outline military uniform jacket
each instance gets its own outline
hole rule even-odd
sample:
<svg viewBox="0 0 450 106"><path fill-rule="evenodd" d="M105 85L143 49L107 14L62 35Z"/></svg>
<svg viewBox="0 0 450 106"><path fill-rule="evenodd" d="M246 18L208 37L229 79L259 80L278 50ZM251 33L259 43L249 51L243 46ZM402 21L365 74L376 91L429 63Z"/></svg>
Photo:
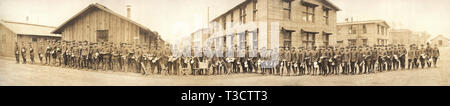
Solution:
<svg viewBox="0 0 450 106"><path fill-rule="evenodd" d="M298 59L299 53L298 51L293 51L291 55L292 60L290 61L295 62L299 62L299 57Z"/></svg>
<svg viewBox="0 0 450 106"><path fill-rule="evenodd" d="M27 50L26 49L25 47L22 47L21 54L24 55L25 55Z"/></svg>
<svg viewBox="0 0 450 106"><path fill-rule="evenodd" d="M353 50L352 49L351 54L350 59L351 57L350 61L352 62L356 62L358 59L357 55L358 57L358 55L357 51Z"/></svg>
<svg viewBox="0 0 450 106"><path fill-rule="evenodd" d="M440 52L438 48L437 48L433 49L433 51L432 56L435 57L439 57L440 56Z"/></svg>
<svg viewBox="0 0 450 106"><path fill-rule="evenodd" d="M279 55L281 61L282 61L286 60L285 56L285 52L283 51L281 51L280 53L280 57Z"/></svg>
<svg viewBox="0 0 450 106"><path fill-rule="evenodd" d="M305 62L305 57L307 54L305 53L307 52L303 50L299 52L298 55L298 62L301 63Z"/></svg>
<svg viewBox="0 0 450 106"><path fill-rule="evenodd" d="M408 58L411 59L416 58L416 56L415 52L416 54L415 50L409 50L408 53Z"/></svg>
<svg viewBox="0 0 450 106"><path fill-rule="evenodd" d="M45 50L46 50L46 54L50 54L52 50L52 48L48 45Z"/></svg>
<svg viewBox="0 0 450 106"><path fill-rule="evenodd" d="M72 51L72 55L75 57L79 57L80 55L80 48L78 46L74 46L76 47L73 47Z"/></svg>
<svg viewBox="0 0 450 106"><path fill-rule="evenodd" d="M378 59L379 55L377 50L376 49L372 49L371 52L371 57L373 61L379 60Z"/></svg>
<svg viewBox="0 0 450 106"><path fill-rule="evenodd" d="M30 51L29 52L32 57L34 54L34 50L31 46L30 48Z"/></svg>
<svg viewBox="0 0 450 106"><path fill-rule="evenodd" d="M85 46L83 46L81 52L82 57L83 56L87 56L89 53L89 47Z"/></svg>
<svg viewBox="0 0 450 106"><path fill-rule="evenodd" d="M44 46L42 45L40 46L38 46L37 50L38 54L42 54L43 52L44 51L42 46Z"/></svg>
<svg viewBox="0 0 450 106"><path fill-rule="evenodd" d="M422 53L421 51L422 51L420 48L419 50L415 50L415 58L419 59Z"/></svg>
<svg viewBox="0 0 450 106"><path fill-rule="evenodd" d="M344 51L341 57L342 61L343 62L347 63L350 62L350 58L351 54L350 55L349 51Z"/></svg>
<svg viewBox="0 0 450 106"><path fill-rule="evenodd" d="M431 56L433 51L434 50L430 47L427 47L425 50L425 52L427 56Z"/></svg>
<svg viewBox="0 0 450 106"><path fill-rule="evenodd" d="M312 56L311 54L311 61L313 62L317 62L319 58L320 54L320 53L315 50L311 52Z"/></svg>
<svg viewBox="0 0 450 106"><path fill-rule="evenodd" d="M285 54L285 58L287 62L291 62L292 60L291 61L292 57L291 58L292 55L290 51L287 51Z"/></svg>
<svg viewBox="0 0 450 106"><path fill-rule="evenodd" d="M14 51L15 55L19 55L20 54L19 51L20 53L19 48L17 45L14 49Z"/></svg>

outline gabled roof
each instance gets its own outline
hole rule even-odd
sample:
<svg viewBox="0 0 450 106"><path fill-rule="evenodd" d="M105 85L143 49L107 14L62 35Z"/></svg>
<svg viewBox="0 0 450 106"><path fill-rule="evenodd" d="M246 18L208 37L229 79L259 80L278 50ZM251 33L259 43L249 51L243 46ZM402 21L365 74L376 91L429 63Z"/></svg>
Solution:
<svg viewBox="0 0 450 106"><path fill-rule="evenodd" d="M33 24L17 22L2 20L1 19L0 23L6 27L14 33L18 35L25 35L42 36L60 37L62 36L55 34L50 33L56 28L54 27L42 25Z"/></svg>
<svg viewBox="0 0 450 106"><path fill-rule="evenodd" d="M241 6L250 2L250 1L254 1L252 0L245 0L243 1L237 5L230 9L224 13L223 13L212 20L207 20L211 22L218 19L219 18L227 14L233 10L240 7ZM341 9L339 8L331 2L328 0L319 0L317 1L321 1L321 2L330 6L337 11L341 11ZM304 0L301 0L302 3ZM290 0L293 1L295 0Z"/></svg>
<svg viewBox="0 0 450 106"><path fill-rule="evenodd" d="M440 36L436 36L435 38L431 39L431 41L435 40L439 38L446 39L446 40L450 40L450 39L442 35L438 35Z"/></svg>
<svg viewBox="0 0 450 106"><path fill-rule="evenodd" d="M337 23L338 27L340 25L348 25L363 24L378 23L383 23L384 24L389 28L391 27L389 25L386 21L382 20L366 20L364 21L359 21L347 22L343 22Z"/></svg>
<svg viewBox="0 0 450 106"><path fill-rule="evenodd" d="M85 8L81 11L73 16L68 20L66 21L55 29L52 33L59 34L61 34L62 30L65 26L69 25L70 22L76 20L78 16L79 17L88 12L90 12L87 10L96 9L103 10L104 11L120 18L136 25L142 29L146 30L147 31L151 32L152 31L148 28L136 22L115 12L102 5L97 3L94 3Z"/></svg>

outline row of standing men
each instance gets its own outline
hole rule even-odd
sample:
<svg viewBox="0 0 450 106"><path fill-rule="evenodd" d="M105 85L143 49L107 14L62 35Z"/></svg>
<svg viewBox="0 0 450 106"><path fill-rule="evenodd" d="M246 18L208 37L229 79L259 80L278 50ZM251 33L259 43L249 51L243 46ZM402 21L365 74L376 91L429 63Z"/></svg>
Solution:
<svg viewBox="0 0 450 106"><path fill-rule="evenodd" d="M260 51L254 50L244 50L234 52L235 56L240 52L246 54L239 57L226 57L208 56L208 53L221 53L225 55L226 51L202 52L203 55L199 57L186 56L182 55L178 56L173 56L170 50L158 50L153 48L149 48L145 45L134 45L123 43L117 44L110 42L100 42L100 43L68 41L54 41L47 40L47 42L41 42L37 48L37 55L41 64L71 68L91 70L116 71L141 73L145 75L154 74L189 75L203 75L214 74L212 75L239 73L257 73L265 75L315 75L364 74L403 69L415 69L435 66L439 57L439 48L428 45L411 45L409 50L403 45L394 45L382 46L378 45L372 46L362 46L336 47L288 48L280 47L282 50L273 49L265 50L263 47ZM27 52L31 61L34 65L34 50L31 44L27 48L23 42L20 50L16 42L15 53L17 63L20 63L20 54L22 57L22 63L27 63ZM177 53L185 53L186 50L183 51ZM200 65L205 62L208 65ZM252 53L256 55L249 55Z"/></svg>
<svg viewBox="0 0 450 106"><path fill-rule="evenodd" d="M367 74L379 72L401 70L411 70L428 67L436 67L437 61L440 55L438 46L433 47L429 44L425 45L418 45L412 44L408 49L403 45L390 45L383 46L381 45L367 46L331 47L325 47L323 46L318 48L314 47L310 48L288 48L280 47L281 50L271 49L267 50L264 48L256 52L247 49L245 50L234 52L234 56L230 57L225 56L227 51L220 51L219 54L223 56L218 58L216 55L207 54L210 52L205 52L199 57L181 57L181 63L176 62L171 64L180 64L184 68L190 68L190 70L198 70L200 71L191 71L191 74L196 74L195 72L199 74L214 74L247 73L257 73L265 75L280 75L284 76L313 75L344 75ZM209 63L205 68L201 68L200 63ZM239 55L240 51L243 55L240 57L234 57ZM208 72L203 71L213 70ZM257 55L250 55L253 53Z"/></svg>
<svg viewBox="0 0 450 106"><path fill-rule="evenodd" d="M34 57L36 54L41 62L38 64L44 65L77 69L101 71L112 71L133 72L145 74L156 73L162 74L161 73L164 66L165 65L159 64L167 60L167 56L163 56L167 50L148 49L148 47L144 45L136 45L128 44L124 43L116 44L112 42L104 42L96 43L85 41L64 41L48 40L45 42L41 41L38 45L37 49L37 53L34 52L34 48L30 42L28 46L26 46L24 41L20 47L17 41L15 47L15 51L16 62L20 64L22 58L22 64L32 63L30 64L35 64ZM27 58L28 54L31 62L27 62Z"/></svg>

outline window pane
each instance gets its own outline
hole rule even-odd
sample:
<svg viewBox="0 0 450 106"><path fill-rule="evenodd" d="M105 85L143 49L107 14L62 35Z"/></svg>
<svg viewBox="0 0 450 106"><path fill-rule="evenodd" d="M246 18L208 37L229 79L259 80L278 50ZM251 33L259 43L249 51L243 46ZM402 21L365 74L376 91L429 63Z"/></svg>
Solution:
<svg viewBox="0 0 450 106"><path fill-rule="evenodd" d="M303 16L303 20L305 21L309 21L307 19L307 14L304 14Z"/></svg>
<svg viewBox="0 0 450 106"><path fill-rule="evenodd" d="M313 16L314 15L310 14L308 16L308 21L313 22Z"/></svg>

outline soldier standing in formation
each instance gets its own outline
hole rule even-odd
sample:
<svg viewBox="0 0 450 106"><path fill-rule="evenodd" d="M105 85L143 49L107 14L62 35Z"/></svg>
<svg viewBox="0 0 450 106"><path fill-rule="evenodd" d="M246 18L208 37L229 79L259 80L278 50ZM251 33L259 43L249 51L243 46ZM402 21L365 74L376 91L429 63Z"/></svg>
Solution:
<svg viewBox="0 0 450 106"><path fill-rule="evenodd" d="M437 59L438 61L440 54L439 49L436 44L433 50L432 56L433 60L433 64L435 68L437 67L436 65L437 63Z"/></svg>
<svg viewBox="0 0 450 106"><path fill-rule="evenodd" d="M50 45L50 40L47 40L45 51L45 58L46 62L45 63L46 65L50 64L51 61L50 58L51 60L50 56L51 58L50 54L52 49L50 47L51 43Z"/></svg>
<svg viewBox="0 0 450 106"><path fill-rule="evenodd" d="M15 42L14 55L15 53L16 63L19 64L20 62L20 52L19 47L17 42Z"/></svg>
<svg viewBox="0 0 450 106"><path fill-rule="evenodd" d="M30 58L32 64L34 64L35 60L34 62L34 50L32 46L31 42L29 42L29 48L30 46L29 50Z"/></svg>
<svg viewBox="0 0 450 106"><path fill-rule="evenodd" d="M110 54L112 54L111 61L112 67L112 71L120 70L119 60L120 58L119 48L113 44L112 46L111 44L112 49L112 53Z"/></svg>
<svg viewBox="0 0 450 106"><path fill-rule="evenodd" d="M27 48L26 50L25 44L26 43L22 42L22 47L21 52L23 63L24 64L26 64L27 63L26 58L26 54Z"/></svg>

